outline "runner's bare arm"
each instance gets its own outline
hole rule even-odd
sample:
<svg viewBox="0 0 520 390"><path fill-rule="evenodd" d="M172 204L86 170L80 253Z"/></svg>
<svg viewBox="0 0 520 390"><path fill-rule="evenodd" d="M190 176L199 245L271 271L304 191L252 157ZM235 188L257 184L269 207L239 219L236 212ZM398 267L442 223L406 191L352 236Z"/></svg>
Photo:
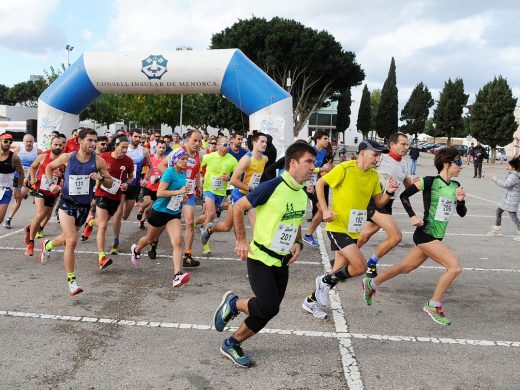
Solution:
<svg viewBox="0 0 520 390"><path fill-rule="evenodd" d="M252 208L252 206L248 199L244 195L239 201L234 204L233 209L233 224L236 238L236 242L235 251L236 255L240 257L242 261L247 260L249 250L249 246L246 239L244 220L244 212Z"/></svg>
<svg viewBox="0 0 520 390"><path fill-rule="evenodd" d="M16 154L14 154L12 160L15 169L18 173L19 177L19 181L18 185L20 190L24 181L24 172L20 157Z"/></svg>
<svg viewBox="0 0 520 390"><path fill-rule="evenodd" d="M230 182L233 186L241 189L247 191L249 190L248 184L243 182L242 182L241 178L245 173L250 164L250 160L249 156L245 155L240 159L240 160L238 165L233 172Z"/></svg>
<svg viewBox="0 0 520 390"><path fill-rule="evenodd" d="M43 160L44 160L45 156L40 154L33 162L30 167L29 170L29 175L31 178L31 184L37 183L36 182L37 172L40 165Z"/></svg>
<svg viewBox="0 0 520 390"><path fill-rule="evenodd" d="M158 171L162 174L168 167L168 161L169 157L167 156L165 157L164 157L160 164L158 166Z"/></svg>
<svg viewBox="0 0 520 390"><path fill-rule="evenodd" d="M108 168L106 162L102 157L96 156L96 164L98 169L99 175L98 173L94 174L98 176L98 177L92 177L94 175L90 175L92 179L97 180L101 180L102 178L101 184L109 189L112 185L113 180L108 170ZM102 177L99 176L100 174Z"/></svg>
<svg viewBox="0 0 520 390"><path fill-rule="evenodd" d="M66 166L68 162L70 157L70 153L62 153L59 157L47 164L45 171L45 177L48 181L52 181L53 173L53 171L61 166Z"/></svg>
<svg viewBox="0 0 520 390"><path fill-rule="evenodd" d="M326 222L330 222L334 220L334 215L328 206L327 201L325 198L325 193L324 189L326 182L321 177L316 183L315 188L319 206L323 213L323 220Z"/></svg>

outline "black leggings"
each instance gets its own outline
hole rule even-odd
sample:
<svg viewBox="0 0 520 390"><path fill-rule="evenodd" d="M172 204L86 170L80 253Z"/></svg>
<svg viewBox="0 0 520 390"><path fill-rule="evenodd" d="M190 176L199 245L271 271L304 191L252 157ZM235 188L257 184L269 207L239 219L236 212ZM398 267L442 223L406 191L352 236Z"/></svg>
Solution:
<svg viewBox="0 0 520 390"><path fill-rule="evenodd" d="M245 323L249 329L256 333L266 326L267 323L278 314L280 304L283 299L287 287L289 272L287 266L280 267L268 266L260 261L248 258L247 262L248 278L255 297L251 298L248 303L249 316L245 319Z"/></svg>
<svg viewBox="0 0 520 390"><path fill-rule="evenodd" d="M497 226L501 226L502 219L502 215L504 211L503 209L499 208L497 208L496 213L496 220L495 225ZM517 229L518 230L520 231L520 222L519 220L516 212L509 212L509 214L511 218Z"/></svg>
<svg viewBox="0 0 520 390"><path fill-rule="evenodd" d="M476 177L481 178L482 172L482 170L483 160L474 158L474 177Z"/></svg>

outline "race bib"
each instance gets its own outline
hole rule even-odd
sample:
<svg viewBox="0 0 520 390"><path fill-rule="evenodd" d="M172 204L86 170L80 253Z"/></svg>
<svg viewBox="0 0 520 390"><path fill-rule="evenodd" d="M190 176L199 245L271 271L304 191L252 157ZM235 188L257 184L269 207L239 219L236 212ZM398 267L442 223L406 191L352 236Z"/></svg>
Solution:
<svg viewBox="0 0 520 390"><path fill-rule="evenodd" d="M140 178L140 174L142 173L138 172L138 167L135 163L133 167L134 171L133 170L134 174L134 178L136 179L139 179Z"/></svg>
<svg viewBox="0 0 520 390"><path fill-rule="evenodd" d="M155 184L160 181L160 176L154 175L152 175L149 180L151 184Z"/></svg>
<svg viewBox="0 0 520 390"><path fill-rule="evenodd" d="M259 185L262 174L260 173L253 173L250 179L248 184L249 190L254 190Z"/></svg>
<svg viewBox="0 0 520 390"><path fill-rule="evenodd" d="M215 190L223 190L224 188L224 183L221 177L219 176L215 176L211 178L211 188Z"/></svg>
<svg viewBox="0 0 520 390"><path fill-rule="evenodd" d="M180 209L183 199L183 195L177 195L171 197L169 202L166 207L170 210L175 211L181 210Z"/></svg>
<svg viewBox="0 0 520 390"><path fill-rule="evenodd" d="M296 239L298 228L292 225L280 224L278 226L271 243L269 249L278 252L285 254L289 254L292 247Z"/></svg>
<svg viewBox="0 0 520 390"><path fill-rule="evenodd" d="M351 209L350 213L349 218L348 232L353 233L357 233L361 232L362 229L365 222L367 218L367 211L363 210Z"/></svg>
<svg viewBox="0 0 520 390"><path fill-rule="evenodd" d="M30 167L22 166L24 174L24 177L27 178L28 178L29 174Z"/></svg>
<svg viewBox="0 0 520 390"><path fill-rule="evenodd" d="M1 201L4 196L7 189L6 187L1 187L0 190L0 199Z"/></svg>
<svg viewBox="0 0 520 390"><path fill-rule="evenodd" d="M453 214L455 210L455 201L444 197L440 197L439 200L436 211L435 218L436 221L442 221L446 222L449 221Z"/></svg>
<svg viewBox="0 0 520 390"><path fill-rule="evenodd" d="M186 179L186 183L187 193L189 194L193 194L195 191L196 184L194 179Z"/></svg>
<svg viewBox="0 0 520 390"><path fill-rule="evenodd" d="M122 183L120 179L113 178L112 184L110 188L108 188L103 185L101 185L101 189L102 189L107 192L114 195L117 193Z"/></svg>
<svg viewBox="0 0 520 390"><path fill-rule="evenodd" d="M58 178L53 176L52 181L53 182L48 183L45 177L46 176L43 176L40 183L40 188L41 190L50 191L50 185L53 184L57 184L58 180Z"/></svg>
<svg viewBox="0 0 520 390"><path fill-rule="evenodd" d="M74 195L88 195L90 190L89 185L90 187L90 175L69 175L69 195L73 196Z"/></svg>

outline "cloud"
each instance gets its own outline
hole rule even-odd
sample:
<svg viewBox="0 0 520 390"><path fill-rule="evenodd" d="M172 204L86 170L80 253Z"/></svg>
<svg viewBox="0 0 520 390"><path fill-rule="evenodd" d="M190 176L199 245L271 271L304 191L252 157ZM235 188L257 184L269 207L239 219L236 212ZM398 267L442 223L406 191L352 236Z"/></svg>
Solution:
<svg viewBox="0 0 520 390"><path fill-rule="evenodd" d="M45 55L59 48L64 40L64 35L63 30L51 23L48 18L58 4L58 0L47 0L43 1L35 0L23 0L19 1L6 1L0 2L0 15L2 15L2 21L0 24L0 47L4 47L16 52L20 52L32 55Z"/></svg>
<svg viewBox="0 0 520 390"><path fill-rule="evenodd" d="M92 31L88 30L90 29L85 29L82 34L83 38L83 39L87 40L87 41L91 39L93 35Z"/></svg>

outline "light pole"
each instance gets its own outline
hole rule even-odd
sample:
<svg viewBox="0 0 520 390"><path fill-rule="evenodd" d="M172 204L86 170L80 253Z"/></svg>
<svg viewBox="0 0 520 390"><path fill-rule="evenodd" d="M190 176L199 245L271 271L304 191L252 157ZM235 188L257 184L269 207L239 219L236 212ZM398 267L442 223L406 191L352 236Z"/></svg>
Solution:
<svg viewBox="0 0 520 390"><path fill-rule="evenodd" d="M181 136L183 133L182 129L183 117L183 94L181 94L180 114L180 130ZM192 47L186 46L177 46L176 49L178 51L193 50Z"/></svg>
<svg viewBox="0 0 520 390"><path fill-rule="evenodd" d="M70 67L70 52L75 48L72 46L67 44L65 48L66 48L67 52L67 59L68 67Z"/></svg>

